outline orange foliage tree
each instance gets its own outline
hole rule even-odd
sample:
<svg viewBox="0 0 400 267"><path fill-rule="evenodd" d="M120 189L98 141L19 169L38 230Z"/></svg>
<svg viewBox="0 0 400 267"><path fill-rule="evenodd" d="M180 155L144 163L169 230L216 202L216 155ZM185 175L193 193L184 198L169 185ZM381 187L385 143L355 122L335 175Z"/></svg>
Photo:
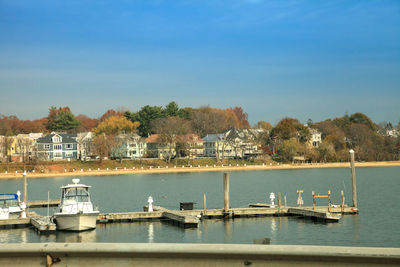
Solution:
<svg viewBox="0 0 400 267"><path fill-rule="evenodd" d="M132 122L124 117L122 116L111 116L106 119L100 123L99 123L97 127L92 130L96 134L101 134L103 133L107 135L114 135L123 132L131 132L137 128L140 124L139 122Z"/></svg>

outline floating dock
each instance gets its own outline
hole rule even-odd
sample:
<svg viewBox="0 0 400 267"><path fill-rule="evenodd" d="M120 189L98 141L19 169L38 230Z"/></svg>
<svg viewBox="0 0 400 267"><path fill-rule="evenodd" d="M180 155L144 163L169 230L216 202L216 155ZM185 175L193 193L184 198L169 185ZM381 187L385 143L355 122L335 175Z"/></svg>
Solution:
<svg viewBox="0 0 400 267"><path fill-rule="evenodd" d="M38 233L42 233L47 232L45 233L57 231L56 230L56 225L55 223L51 221L50 217L44 216L39 215L35 213L34 213L30 215L30 222L32 226L36 229Z"/></svg>
<svg viewBox="0 0 400 267"><path fill-rule="evenodd" d="M330 222L339 222L340 218L340 216L336 215L334 215L330 212L321 211L317 210L313 210L308 208L291 208L287 210L290 215L298 216L304 218L309 218L315 221Z"/></svg>

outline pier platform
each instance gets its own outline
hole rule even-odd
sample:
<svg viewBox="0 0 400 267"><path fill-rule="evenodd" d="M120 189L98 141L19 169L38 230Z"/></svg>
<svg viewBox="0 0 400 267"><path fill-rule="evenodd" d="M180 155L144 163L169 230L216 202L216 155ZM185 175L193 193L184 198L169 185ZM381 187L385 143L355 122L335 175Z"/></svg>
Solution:
<svg viewBox="0 0 400 267"><path fill-rule="evenodd" d="M311 219L315 221L330 222L339 222L340 218L340 216L332 214L331 212L327 212L319 210L314 210L307 208L291 208L287 210L289 214L292 215Z"/></svg>
<svg viewBox="0 0 400 267"><path fill-rule="evenodd" d="M27 202L27 207L30 208L47 208L48 206L51 207L56 207L60 204L60 200L32 200Z"/></svg>
<svg viewBox="0 0 400 267"><path fill-rule="evenodd" d="M38 233L47 233L56 231L56 224L50 220L50 217L44 216L39 215L35 213L34 213L30 215L30 221L31 225L35 228Z"/></svg>

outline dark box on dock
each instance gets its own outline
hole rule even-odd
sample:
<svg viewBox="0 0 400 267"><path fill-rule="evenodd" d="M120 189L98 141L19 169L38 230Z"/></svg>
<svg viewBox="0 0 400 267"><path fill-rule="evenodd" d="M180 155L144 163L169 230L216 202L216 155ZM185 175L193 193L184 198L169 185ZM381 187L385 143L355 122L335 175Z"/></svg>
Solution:
<svg viewBox="0 0 400 267"><path fill-rule="evenodd" d="M194 202L180 202L180 210L193 210L194 204Z"/></svg>

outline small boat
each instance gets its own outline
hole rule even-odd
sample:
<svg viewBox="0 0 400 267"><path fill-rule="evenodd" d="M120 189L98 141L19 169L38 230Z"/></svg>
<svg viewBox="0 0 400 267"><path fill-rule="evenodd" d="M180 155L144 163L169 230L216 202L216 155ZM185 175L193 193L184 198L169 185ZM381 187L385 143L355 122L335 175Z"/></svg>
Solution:
<svg viewBox="0 0 400 267"><path fill-rule="evenodd" d="M20 192L18 190L17 194L0 194L0 219L15 219L19 217L20 217L22 210L20 205L20 201L19 196L20 196Z"/></svg>
<svg viewBox="0 0 400 267"><path fill-rule="evenodd" d="M61 187L62 191L61 200L57 212L53 216L54 222L55 220L57 226L57 230L74 231L82 231L94 229L96 228L96 222L99 212L99 211L93 209L93 205L90 199L89 188L92 187L83 184L79 184L80 180L76 178L72 180L74 184L70 184Z"/></svg>

